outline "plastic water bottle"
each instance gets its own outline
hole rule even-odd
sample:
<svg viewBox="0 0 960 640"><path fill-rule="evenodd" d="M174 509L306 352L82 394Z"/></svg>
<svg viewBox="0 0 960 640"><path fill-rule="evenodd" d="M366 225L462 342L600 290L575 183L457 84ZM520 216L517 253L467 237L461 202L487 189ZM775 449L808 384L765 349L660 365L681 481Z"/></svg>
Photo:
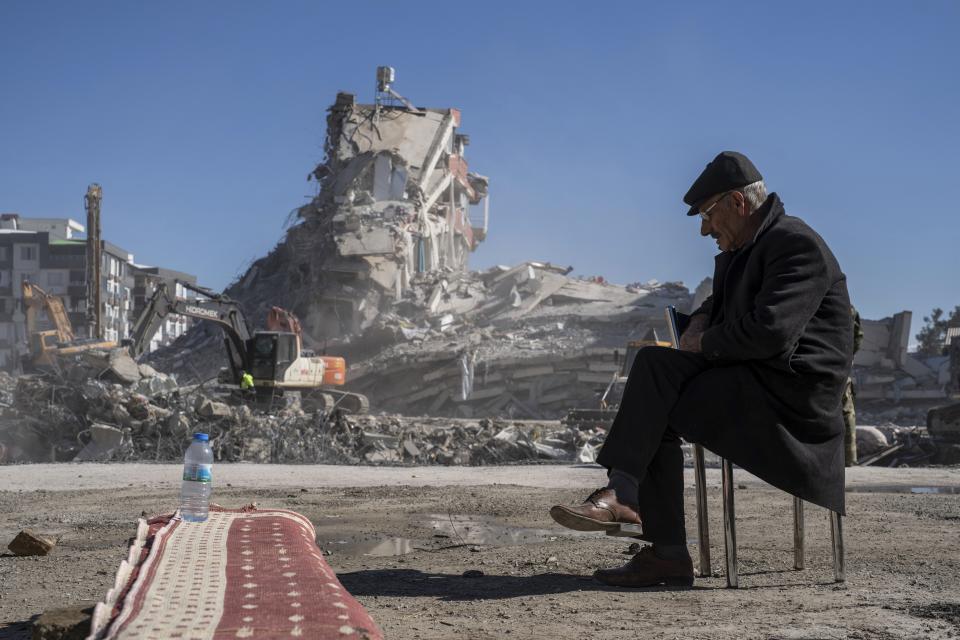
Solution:
<svg viewBox="0 0 960 640"><path fill-rule="evenodd" d="M209 511L209 500L212 489L212 472L213 454L209 444L209 436L205 433L195 433L191 444L186 452L184 460L183 480L180 497L180 512L183 520L189 522L203 522L207 520Z"/></svg>

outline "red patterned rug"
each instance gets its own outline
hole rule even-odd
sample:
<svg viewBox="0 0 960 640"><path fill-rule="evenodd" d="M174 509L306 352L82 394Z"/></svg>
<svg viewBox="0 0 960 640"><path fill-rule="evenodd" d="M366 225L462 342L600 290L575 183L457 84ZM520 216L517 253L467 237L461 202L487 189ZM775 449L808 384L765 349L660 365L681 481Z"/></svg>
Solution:
<svg viewBox="0 0 960 640"><path fill-rule="evenodd" d="M364 608L345 590L315 544L315 531L309 520L296 512L281 510L258 510L251 506L234 511L212 506L209 519L203 523L188 523L170 515L139 522L138 533L106 599L95 608L89 640L116 639L153 639L292 638L381 639L383 635Z"/></svg>

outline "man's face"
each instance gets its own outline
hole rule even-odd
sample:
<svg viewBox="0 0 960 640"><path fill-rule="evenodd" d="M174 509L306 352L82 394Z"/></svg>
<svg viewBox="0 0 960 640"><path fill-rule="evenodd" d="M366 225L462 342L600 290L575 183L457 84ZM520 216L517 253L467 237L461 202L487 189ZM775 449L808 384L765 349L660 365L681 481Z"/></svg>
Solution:
<svg viewBox="0 0 960 640"><path fill-rule="evenodd" d="M708 219L701 218L700 232L702 236L710 236L715 239L719 249L723 251L730 251L736 249L739 245L739 238L745 223L745 219L741 214L743 198L739 192L727 192L710 197L699 208L701 212L708 212Z"/></svg>

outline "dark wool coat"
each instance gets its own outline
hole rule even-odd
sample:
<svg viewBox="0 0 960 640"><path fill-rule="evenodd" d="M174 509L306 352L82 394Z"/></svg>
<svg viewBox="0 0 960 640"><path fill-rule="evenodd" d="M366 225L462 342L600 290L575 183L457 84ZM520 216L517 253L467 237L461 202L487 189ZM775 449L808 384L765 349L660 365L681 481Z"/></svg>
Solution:
<svg viewBox="0 0 960 640"><path fill-rule="evenodd" d="M688 387L685 392L705 400L698 403L678 403L672 415L684 422L686 435L776 487L833 511L844 512L844 431L841 398L853 357L853 324L845 276L824 240L800 219L786 214L778 195L771 194L755 215L765 215L755 239L737 251L717 255L712 294L694 314L707 314L711 320L701 339L702 353L716 367L690 381L690 386L703 386L700 394Z"/></svg>

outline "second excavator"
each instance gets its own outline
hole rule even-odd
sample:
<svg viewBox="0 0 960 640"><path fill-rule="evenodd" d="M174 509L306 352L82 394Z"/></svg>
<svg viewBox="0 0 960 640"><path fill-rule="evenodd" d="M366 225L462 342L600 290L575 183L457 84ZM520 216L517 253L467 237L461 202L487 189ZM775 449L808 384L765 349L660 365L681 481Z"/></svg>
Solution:
<svg viewBox="0 0 960 640"><path fill-rule="evenodd" d="M22 294L26 319L26 329L28 342L29 360L24 362L25 369L34 369L57 366L57 358L76 355L86 351L97 349L108 349L118 346L115 342L96 339L77 339L62 300L59 296L51 294L25 279L22 283ZM38 330L38 315L42 309L55 329L47 330Z"/></svg>

